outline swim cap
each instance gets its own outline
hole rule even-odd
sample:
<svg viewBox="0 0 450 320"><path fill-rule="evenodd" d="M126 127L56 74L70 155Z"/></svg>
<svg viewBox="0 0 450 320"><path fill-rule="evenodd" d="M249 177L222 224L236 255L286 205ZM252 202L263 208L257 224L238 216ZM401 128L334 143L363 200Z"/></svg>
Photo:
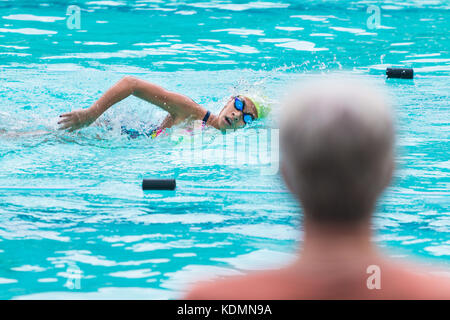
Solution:
<svg viewBox="0 0 450 320"><path fill-rule="evenodd" d="M246 97L255 105L257 112L257 118L259 119L264 118L270 113L271 109L268 105L264 104L264 102L262 99L255 97Z"/></svg>

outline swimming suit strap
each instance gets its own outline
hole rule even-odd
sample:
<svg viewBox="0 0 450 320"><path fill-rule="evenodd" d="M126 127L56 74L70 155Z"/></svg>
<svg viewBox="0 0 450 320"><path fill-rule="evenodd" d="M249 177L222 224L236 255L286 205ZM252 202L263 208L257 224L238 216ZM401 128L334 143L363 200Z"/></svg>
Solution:
<svg viewBox="0 0 450 320"><path fill-rule="evenodd" d="M202 121L202 122L204 126L207 122L211 114L212 113L208 110Z"/></svg>

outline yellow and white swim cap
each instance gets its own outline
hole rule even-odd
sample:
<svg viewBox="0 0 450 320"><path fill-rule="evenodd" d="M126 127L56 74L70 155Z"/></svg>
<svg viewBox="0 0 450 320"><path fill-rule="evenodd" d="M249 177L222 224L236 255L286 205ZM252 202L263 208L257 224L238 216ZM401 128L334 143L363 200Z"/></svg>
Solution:
<svg viewBox="0 0 450 320"><path fill-rule="evenodd" d="M270 106L267 104L267 100L260 97L254 96L245 96L255 105L257 112L257 118L259 119L267 117L271 110Z"/></svg>

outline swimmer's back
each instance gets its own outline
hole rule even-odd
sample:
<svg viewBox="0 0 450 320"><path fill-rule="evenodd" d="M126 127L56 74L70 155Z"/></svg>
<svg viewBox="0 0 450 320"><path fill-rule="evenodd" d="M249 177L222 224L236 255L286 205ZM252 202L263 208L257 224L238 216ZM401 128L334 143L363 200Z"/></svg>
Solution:
<svg viewBox="0 0 450 320"><path fill-rule="evenodd" d="M381 275L381 289L368 290L367 285L367 279L371 274L366 274L366 266L362 266L353 270L342 270L340 274L331 270L324 273L310 272L291 267L279 270L256 272L250 275L233 277L197 286L186 297L187 299L198 300L204 299L213 300L226 299L249 300L265 300L342 299L450 299L450 277L434 275L429 273L409 271L414 270L401 265L380 263Z"/></svg>

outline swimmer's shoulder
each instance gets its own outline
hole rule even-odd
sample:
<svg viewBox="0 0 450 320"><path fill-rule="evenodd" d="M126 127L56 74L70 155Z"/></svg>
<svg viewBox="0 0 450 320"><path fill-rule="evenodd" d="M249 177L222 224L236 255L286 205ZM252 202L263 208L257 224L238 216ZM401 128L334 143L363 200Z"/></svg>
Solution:
<svg viewBox="0 0 450 320"><path fill-rule="evenodd" d="M193 287L184 298L188 300L251 300L288 299L292 296L295 285L286 281L282 273L276 270L269 271L258 271L250 274L226 277L224 279L200 283Z"/></svg>
<svg viewBox="0 0 450 320"><path fill-rule="evenodd" d="M409 295L413 295L412 299L443 299L447 300L450 299L450 274L449 270L425 268L413 267L399 272L399 278L403 285Z"/></svg>
<svg viewBox="0 0 450 320"><path fill-rule="evenodd" d="M407 262L389 262L380 266L381 274L381 290L372 290L378 291L377 298L388 299L415 299L423 300L434 299L432 300L450 299L450 271L441 269L425 267Z"/></svg>
<svg viewBox="0 0 450 320"><path fill-rule="evenodd" d="M259 300L270 299L358 299L450 299L450 277L447 272L441 272L433 270L421 269L411 265L388 263L380 263L381 273L381 290L369 290L366 286L368 274L356 275L346 280L348 284L346 290L339 292L335 286L337 278L330 275L324 278L319 275L311 278L300 272L295 272L287 268L276 270L254 272L247 275L233 276L219 280L198 284L184 298L191 300L221 300L234 299L238 300L255 299Z"/></svg>

